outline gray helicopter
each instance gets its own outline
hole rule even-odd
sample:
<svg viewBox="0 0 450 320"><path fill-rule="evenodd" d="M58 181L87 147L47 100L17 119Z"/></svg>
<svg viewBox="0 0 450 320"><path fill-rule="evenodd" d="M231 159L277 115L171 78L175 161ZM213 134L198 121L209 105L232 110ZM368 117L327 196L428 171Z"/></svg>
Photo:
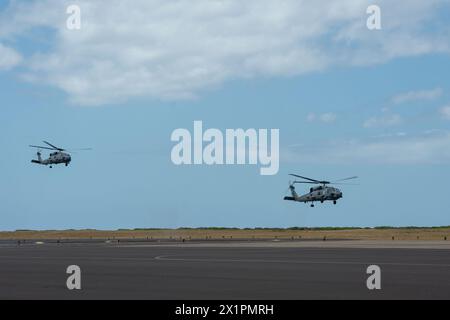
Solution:
<svg viewBox="0 0 450 320"><path fill-rule="evenodd" d="M66 168L68 166L72 159L70 154L65 149L57 147L46 141L42 141L49 146L39 146L31 145L29 146L38 149L37 156L37 160L34 159L30 161L33 163L47 166L48 164L51 168L57 164L65 164ZM50 153L48 159L42 159L41 154L41 149L51 150L55 152ZM91 148L84 148L82 149L76 149L79 150L91 150Z"/></svg>
<svg viewBox="0 0 450 320"><path fill-rule="evenodd" d="M292 196L287 196L283 198L286 200L306 203L311 202L311 207L314 207L314 202L319 200L322 204L325 201L333 201L333 204L336 204L338 199L343 197L342 191L335 187L327 186L330 184L346 184L340 182L359 178L355 176L337 180L333 182L327 181L321 181L301 176L294 174L289 174L292 176L303 179L308 181L294 181L289 183L289 189L291 192ZM302 195L298 195L295 190L294 185L298 183L309 184L316 184L316 186L310 188L309 193Z"/></svg>

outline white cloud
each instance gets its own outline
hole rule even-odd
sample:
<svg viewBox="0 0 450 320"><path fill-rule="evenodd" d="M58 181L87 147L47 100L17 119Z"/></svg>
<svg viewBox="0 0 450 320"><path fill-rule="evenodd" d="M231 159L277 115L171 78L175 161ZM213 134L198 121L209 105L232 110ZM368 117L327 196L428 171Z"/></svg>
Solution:
<svg viewBox="0 0 450 320"><path fill-rule="evenodd" d="M331 141L322 144L314 143L314 145L298 145L281 151L281 160L294 163L307 164L313 163L326 164L434 164L450 164L450 132L442 131L431 131L415 136L404 135L404 133L368 139L353 139L342 141Z"/></svg>
<svg viewBox="0 0 450 320"><path fill-rule="evenodd" d="M441 114L442 118L449 120L450 120L450 104L449 106L445 106L440 109L439 112Z"/></svg>
<svg viewBox="0 0 450 320"><path fill-rule="evenodd" d="M310 113L306 116L308 117L306 118L308 122L312 122L316 120L316 114L314 113Z"/></svg>
<svg viewBox="0 0 450 320"><path fill-rule="evenodd" d="M422 100L433 100L440 97L442 93L443 92L441 88L436 88L434 89L428 90L412 91L404 93L399 94L393 97L392 99L392 103L397 104Z"/></svg>
<svg viewBox="0 0 450 320"><path fill-rule="evenodd" d="M336 114L332 113L323 113L325 114L321 114L320 117L319 117L322 122L327 123L331 123L335 121L337 117Z"/></svg>
<svg viewBox="0 0 450 320"><path fill-rule="evenodd" d="M306 118L308 122L313 122L317 120L322 122L325 123L332 123L336 120L337 116L336 114L329 112L330 113L325 113L316 115L315 113L309 113Z"/></svg>
<svg viewBox="0 0 450 320"><path fill-rule="evenodd" d="M137 0L130 2L118 0L102 1L89 0L69 1L40 0L23 2L16 1L0 15L0 38L13 38L36 28L47 28L54 32L51 46L31 57L25 78L56 86L68 93L74 103L88 105L115 103L135 97L163 99L184 99L194 97L204 90L237 78L291 76L322 70L334 65L368 65L385 62L393 58L438 52L450 52L448 30L428 30L428 24L432 23L442 4L448 4L448 0L412 0L407 3L381 0L377 3L382 9L382 30L373 32L366 28L367 0L315 1L286 0L282 1L262 0L235 1L229 0L195 0L191 1ZM65 6L74 3L81 5L82 27L80 31L66 30Z"/></svg>
<svg viewBox="0 0 450 320"><path fill-rule="evenodd" d="M386 115L379 117L373 117L365 121L363 124L364 127L367 128L379 127L392 126L398 125L402 123L402 118L400 115L396 114L388 114L390 115Z"/></svg>
<svg viewBox="0 0 450 320"><path fill-rule="evenodd" d="M7 70L12 68L16 66L20 63L22 59L20 54L13 49L5 46L0 43L0 70Z"/></svg>

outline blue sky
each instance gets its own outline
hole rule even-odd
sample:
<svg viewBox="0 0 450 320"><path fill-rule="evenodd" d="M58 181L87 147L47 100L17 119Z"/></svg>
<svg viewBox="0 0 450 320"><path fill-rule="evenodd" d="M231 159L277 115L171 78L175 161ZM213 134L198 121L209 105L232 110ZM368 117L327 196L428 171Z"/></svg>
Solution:
<svg viewBox="0 0 450 320"><path fill-rule="evenodd" d="M267 1L205 6L175 2L169 8L159 1L136 1L136 8L103 8L100 2L75 1L80 5L84 24L77 34L65 29L65 1L53 7L50 1L0 2L0 145L3 152L0 158L0 230L31 229L178 227L222 226L233 227L344 226L412 225L429 226L450 224L447 196L450 177L450 31L448 1L411 2L406 9L396 2L381 2L383 29L369 32L365 26L367 1L340 1L347 10L318 0L300 6L294 1L286 1L285 8ZM202 120L205 128L280 128L280 172L274 176L261 176L256 166L175 166L170 159L172 130L179 128L192 129L194 120ZM282 201L291 172L319 179L334 179L356 175L360 177L359 186L341 186L345 197L335 206L328 203L310 209L307 205ZM68 168L61 166L51 169L30 164L35 152L28 144L40 144L43 139L67 148L92 147L93 151L73 153L73 161ZM146 10L150 16L145 19L138 13ZM97 14L103 10L109 19Z"/></svg>

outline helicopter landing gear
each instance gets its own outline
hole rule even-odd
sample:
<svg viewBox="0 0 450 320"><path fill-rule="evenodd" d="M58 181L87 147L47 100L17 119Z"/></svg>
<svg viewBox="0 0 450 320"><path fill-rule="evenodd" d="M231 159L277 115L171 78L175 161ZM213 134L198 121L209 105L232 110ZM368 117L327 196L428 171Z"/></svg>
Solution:
<svg viewBox="0 0 450 320"><path fill-rule="evenodd" d="M336 199L335 201L334 199L333 204L336 205L337 203Z"/></svg>
<svg viewBox="0 0 450 320"><path fill-rule="evenodd" d="M66 168L68 165L68 163L65 163Z"/></svg>
<svg viewBox="0 0 450 320"><path fill-rule="evenodd" d="M51 165L49 168L53 168Z"/></svg>
<svg viewBox="0 0 450 320"><path fill-rule="evenodd" d="M314 207L314 203L311 203L310 207Z"/></svg>

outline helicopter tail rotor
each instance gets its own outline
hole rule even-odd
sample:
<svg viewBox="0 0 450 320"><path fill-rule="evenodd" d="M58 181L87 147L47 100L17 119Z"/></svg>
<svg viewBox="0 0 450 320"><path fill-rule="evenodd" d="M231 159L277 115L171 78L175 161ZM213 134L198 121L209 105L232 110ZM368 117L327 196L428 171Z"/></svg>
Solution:
<svg viewBox="0 0 450 320"><path fill-rule="evenodd" d="M285 191L284 195L285 195L290 191L291 196L284 196L283 200L289 200L294 201L298 196L295 190L295 186L296 181L289 181L289 186L287 190Z"/></svg>
<svg viewBox="0 0 450 320"><path fill-rule="evenodd" d="M286 196L293 186L292 182L290 181L289 180L288 187L289 188L285 189L285 191L283 192L283 196Z"/></svg>

